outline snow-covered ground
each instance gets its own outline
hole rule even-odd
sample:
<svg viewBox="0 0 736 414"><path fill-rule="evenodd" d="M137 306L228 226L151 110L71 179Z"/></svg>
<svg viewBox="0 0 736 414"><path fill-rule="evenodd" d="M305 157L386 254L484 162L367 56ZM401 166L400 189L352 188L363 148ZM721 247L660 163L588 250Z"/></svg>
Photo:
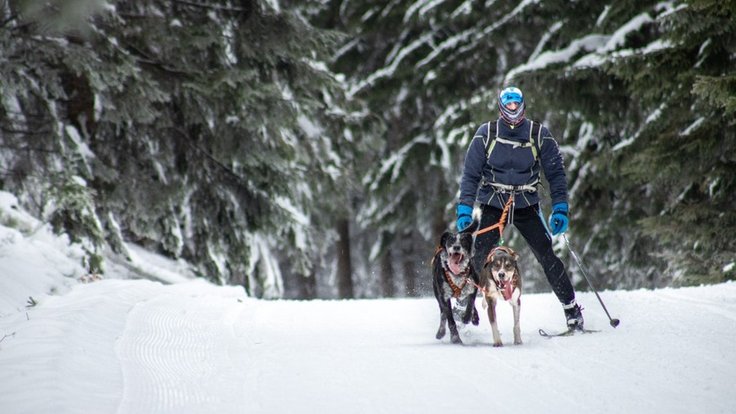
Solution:
<svg viewBox="0 0 736 414"><path fill-rule="evenodd" d="M9 208L13 201L0 194L0 413L402 413L481 412L504 413L735 413L736 404L736 283L677 289L601 292L607 306L622 325L613 330L593 293L580 293L578 299L585 307L586 325L600 333L545 340L537 334L537 329L560 330L564 324L561 308L551 293L522 296L522 346L512 345L510 308L499 308L504 348L491 348L491 332L484 314L480 326L462 329L463 347L433 338L440 320L434 299L319 301L265 301L248 298L240 287L219 287L183 276L171 284L131 278L129 267L113 266L104 280L81 284L80 252L49 233L47 227ZM166 275L174 268L161 261L150 264Z"/></svg>

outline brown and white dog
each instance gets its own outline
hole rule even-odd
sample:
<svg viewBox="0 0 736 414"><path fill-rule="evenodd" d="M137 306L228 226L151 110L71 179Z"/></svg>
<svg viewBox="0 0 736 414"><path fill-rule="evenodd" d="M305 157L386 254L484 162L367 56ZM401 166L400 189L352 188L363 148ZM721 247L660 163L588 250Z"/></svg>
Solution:
<svg viewBox="0 0 736 414"><path fill-rule="evenodd" d="M464 325L471 322L475 325L479 325L479 318L475 305L475 300L480 282L478 274L474 269L471 262L471 252L473 244L473 237L471 232L463 232L456 234L445 232L441 237L440 243L432 260L433 270L433 288L440 310L440 324L436 336L437 340L443 338L446 333L445 325L449 326L452 343L462 344L458 331L454 315L454 308L458 309L458 315Z"/></svg>
<svg viewBox="0 0 736 414"><path fill-rule="evenodd" d="M481 274L481 280L483 284L483 293L488 305L487 311L492 330L494 347L503 346L498 329L495 307L498 301L508 301L513 309L514 326L513 330L514 336L514 344L518 345L522 343L519 324L520 312L521 278L518 266L518 256L511 248L500 246L491 250L485 261Z"/></svg>

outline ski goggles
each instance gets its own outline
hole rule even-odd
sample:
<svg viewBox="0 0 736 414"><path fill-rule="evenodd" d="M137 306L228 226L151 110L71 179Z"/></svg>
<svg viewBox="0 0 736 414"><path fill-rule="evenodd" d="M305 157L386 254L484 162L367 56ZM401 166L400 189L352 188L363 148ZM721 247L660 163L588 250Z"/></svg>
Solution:
<svg viewBox="0 0 736 414"><path fill-rule="evenodd" d="M501 91L499 95L499 100L502 105L506 105L511 102L515 102L521 104L523 101L523 95L520 89L513 87L508 87Z"/></svg>

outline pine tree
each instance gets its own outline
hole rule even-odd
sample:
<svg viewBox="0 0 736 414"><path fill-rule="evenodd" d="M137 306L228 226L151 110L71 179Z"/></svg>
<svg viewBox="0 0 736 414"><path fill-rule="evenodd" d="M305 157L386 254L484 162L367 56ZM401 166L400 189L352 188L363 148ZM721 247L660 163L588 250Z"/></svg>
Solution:
<svg viewBox="0 0 736 414"><path fill-rule="evenodd" d="M66 28L50 34L35 27L36 14L7 13L1 42L10 59L0 69L13 86L3 90L3 117L17 125L35 123L3 132L3 142L13 143L6 152L13 180L5 180L4 186L32 198L49 197L43 187L26 188L32 174L23 168L24 163L39 164L53 173L36 179L47 187L59 185L46 179L70 168L68 153L79 154L79 176L86 184L87 204L66 203L60 221L66 231L79 234L69 219L87 217L88 209L94 212L107 242L125 256L124 240L177 259L182 258L194 264L198 275L220 282L244 284L252 295L274 297L284 294L280 261L288 265L287 271L300 275L314 274L328 242L321 234L332 225L328 217L339 208L327 195L344 192L343 177L353 146L341 143L350 124L363 121L346 105L340 81L321 63L334 40L333 34L316 30L296 14L265 1L184 2L176 1L120 3L85 18L89 29L83 32ZM38 151L26 157L19 146L33 131L45 131L37 140ZM62 194L51 194L45 204L57 203Z"/></svg>
<svg viewBox="0 0 736 414"><path fill-rule="evenodd" d="M454 227L454 206L464 154L476 129L480 124L496 117L496 95L503 84L506 72L522 63L533 50L546 27L542 23L553 12L533 3L514 4L503 2L487 7L481 2L455 1L432 2L420 1L397 1L384 4L332 1L326 3L313 22L348 33L344 45L334 59L333 69L347 75L353 98L365 100L371 112L384 122L386 132L379 138L385 142L380 157L364 176L366 198L360 207L359 223L368 235L370 256L365 259L381 277L384 295L390 295L392 288L389 281L398 280L405 286L404 294L428 293L427 263L441 232ZM388 259L392 251L401 252Z"/></svg>
<svg viewBox="0 0 736 414"><path fill-rule="evenodd" d="M667 263L667 272L675 275L675 284L693 284L723 281L723 268L736 256L736 244L730 236L736 229L736 215L731 207L736 200L734 170L736 166L736 140L734 114L736 99L736 18L736 2L691 1L684 3L661 20L662 40L669 45L666 50L646 59L630 59L614 66L612 71L626 79L628 90L635 92L645 113L658 115L656 121L641 126L641 136L619 156L621 167L628 182L651 190L651 202L657 210L640 222L646 235L656 240L660 247L660 253ZM641 168L645 162L650 168Z"/></svg>
<svg viewBox="0 0 736 414"><path fill-rule="evenodd" d="M733 258L734 249L728 235L734 220L724 207L732 203L732 154L733 74L733 4L701 1L667 3L631 1L568 2L556 1L512 3L396 1L385 4L330 1L318 15L320 24L349 33L332 67L348 75L353 96L367 101L370 109L386 123L385 145L379 163L365 174L367 196L359 220L377 242L369 261L393 272L396 267L378 259L404 240L411 240L414 249L404 257L419 257L452 219L453 197L465 148L477 124L495 116L495 94L504 83L515 83L527 92L528 114L550 127L565 152L572 205L572 234L585 243L589 264L600 271L603 287L651 287L702 280L716 281L723 277L720 269ZM709 276L703 275L704 257L711 257Z"/></svg>
<svg viewBox="0 0 736 414"><path fill-rule="evenodd" d="M728 115L729 101L733 96L733 7L709 2L685 2L677 4L613 2L605 6L596 19L580 19L580 13L566 14L581 27L573 31L559 31L559 37L546 48L547 57L566 55L565 59L553 64L540 65L541 58L533 59L517 72L528 83L553 91L541 104L552 123L563 126L563 141L575 155L569 167L572 179L573 219L575 234L589 240L590 261L610 287L652 287L724 280L723 267L733 260L734 245L727 235L733 232L734 218L726 206L733 203L732 159L733 123ZM595 29L603 36L600 40L589 34Z"/></svg>

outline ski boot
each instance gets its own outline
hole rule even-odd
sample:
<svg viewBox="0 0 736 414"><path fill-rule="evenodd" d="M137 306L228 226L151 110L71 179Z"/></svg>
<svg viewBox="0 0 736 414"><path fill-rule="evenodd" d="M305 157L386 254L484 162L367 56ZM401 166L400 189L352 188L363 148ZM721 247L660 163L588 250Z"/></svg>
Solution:
<svg viewBox="0 0 736 414"><path fill-rule="evenodd" d="M582 309L577 303L573 301L572 303L563 306L564 311L567 323L567 326L570 331L578 330L579 331L584 331L584 321L582 313Z"/></svg>

